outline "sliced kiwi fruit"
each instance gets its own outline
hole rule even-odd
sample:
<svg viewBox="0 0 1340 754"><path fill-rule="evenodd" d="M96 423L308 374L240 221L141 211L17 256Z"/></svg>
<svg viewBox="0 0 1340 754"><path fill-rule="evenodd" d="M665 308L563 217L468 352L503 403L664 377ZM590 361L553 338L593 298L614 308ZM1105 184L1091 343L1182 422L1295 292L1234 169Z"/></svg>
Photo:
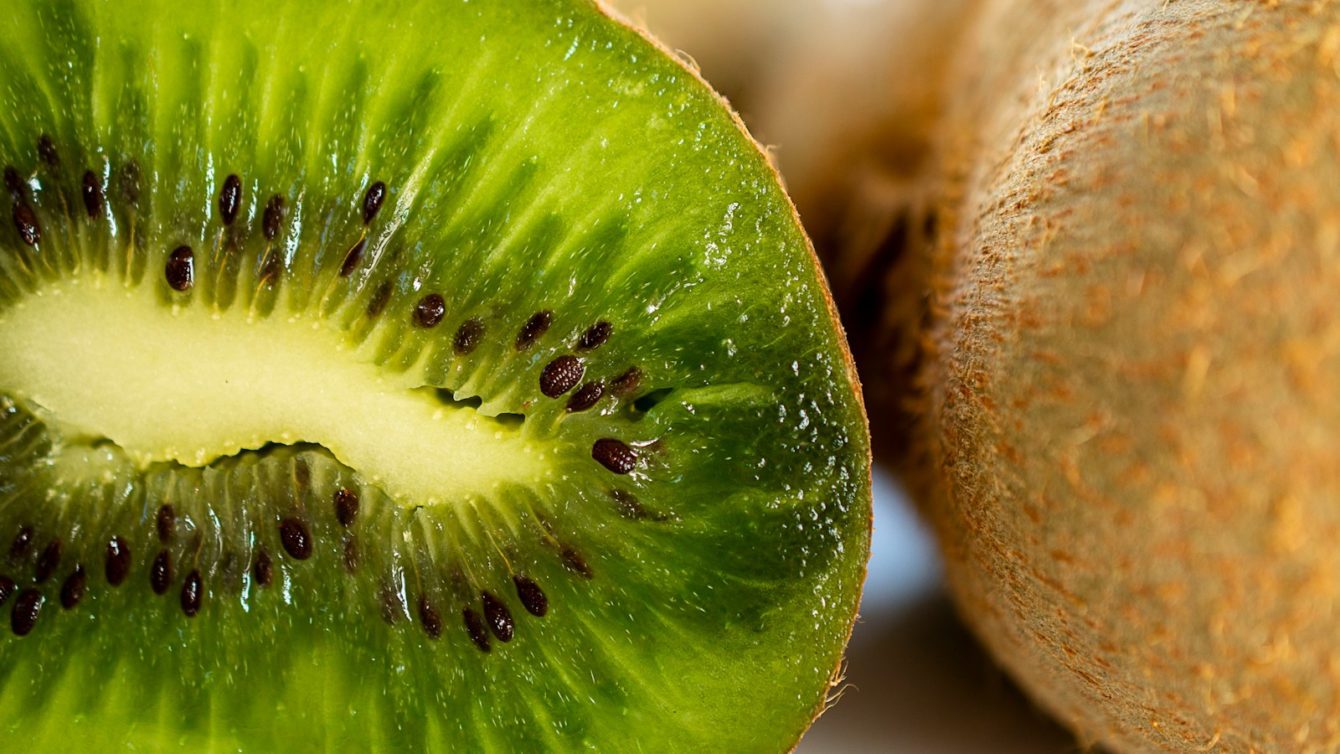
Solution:
<svg viewBox="0 0 1340 754"><path fill-rule="evenodd" d="M854 615L870 535L868 436L845 345L807 241L768 161L717 97L678 61L586 0L130 3L24 0L0 6L0 156L9 215L0 232L0 744L28 751L781 751L793 745L826 701Z"/></svg>

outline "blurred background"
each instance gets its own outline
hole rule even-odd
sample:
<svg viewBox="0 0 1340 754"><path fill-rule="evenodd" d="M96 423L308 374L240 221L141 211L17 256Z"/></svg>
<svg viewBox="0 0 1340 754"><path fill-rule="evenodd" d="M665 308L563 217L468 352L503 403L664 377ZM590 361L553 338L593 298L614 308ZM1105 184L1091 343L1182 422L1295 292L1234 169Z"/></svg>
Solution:
<svg viewBox="0 0 1340 754"><path fill-rule="evenodd" d="M909 244L904 226L917 200L918 174L938 104L938 86L957 36L970 16L975 0L613 0L619 12L650 31L692 63L725 96L772 155L822 256L828 252L828 274L840 301L860 300L865 260L887 248L893 235ZM944 590L933 542L889 469L877 468L875 478L875 529L869 574L859 620L849 649L846 685L840 702L821 718L800 744L799 754L1061 754L1081 750L1076 742L1035 709L978 647L958 621ZM847 330L867 325L861 312L843 311ZM896 393L902 386L866 382L866 393ZM897 434L874 419L873 433ZM840 263L830 254L841 245Z"/></svg>

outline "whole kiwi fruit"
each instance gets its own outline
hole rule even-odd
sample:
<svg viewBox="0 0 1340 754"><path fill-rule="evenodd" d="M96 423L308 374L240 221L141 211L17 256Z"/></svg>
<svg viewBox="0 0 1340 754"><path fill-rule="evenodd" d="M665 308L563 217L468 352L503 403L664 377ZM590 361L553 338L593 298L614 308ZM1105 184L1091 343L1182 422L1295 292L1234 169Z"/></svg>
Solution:
<svg viewBox="0 0 1340 754"><path fill-rule="evenodd" d="M1089 743L1118 752L1335 752L1340 743L1340 363L1340 4L1310 0L1259 2L1204 0L986 0L962 19L969 26L954 49L924 191L934 199L916 237L891 240L897 259L877 275L890 299L858 348L869 383L885 378L915 388L872 407L877 426L888 416L912 416L896 455L943 545L950 584L968 624L1035 699Z"/></svg>
<svg viewBox="0 0 1340 754"><path fill-rule="evenodd" d="M281 752L777 751L789 749L827 703L854 619L870 538L870 445L851 362L815 257L770 163L727 106L684 64L589 0L387 0L354 2L18 0L0 6L0 154L7 214L0 230L0 751Z"/></svg>

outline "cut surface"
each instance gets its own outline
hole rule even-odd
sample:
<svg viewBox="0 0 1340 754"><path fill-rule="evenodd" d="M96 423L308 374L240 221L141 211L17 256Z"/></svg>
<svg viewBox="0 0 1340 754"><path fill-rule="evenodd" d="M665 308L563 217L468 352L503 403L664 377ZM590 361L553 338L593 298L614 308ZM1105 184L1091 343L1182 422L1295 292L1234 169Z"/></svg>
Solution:
<svg viewBox="0 0 1340 754"><path fill-rule="evenodd" d="M714 95L687 70L584 0L192 3L23 0L0 7L0 78L9 106L0 116L0 157L10 221L0 229L0 578L0 690L0 743L22 741L26 751L181 751L777 751L792 746L823 704L855 613L869 536L869 444L846 353L805 238L769 164Z"/></svg>

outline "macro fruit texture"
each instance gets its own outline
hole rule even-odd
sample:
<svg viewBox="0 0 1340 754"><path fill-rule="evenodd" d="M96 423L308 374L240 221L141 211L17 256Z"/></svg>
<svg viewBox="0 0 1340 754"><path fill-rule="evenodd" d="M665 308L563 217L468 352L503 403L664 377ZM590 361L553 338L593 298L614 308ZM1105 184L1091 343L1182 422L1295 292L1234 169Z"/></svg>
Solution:
<svg viewBox="0 0 1340 754"><path fill-rule="evenodd" d="M0 239L0 745L31 751L542 751L780 751L792 746L824 705L853 621L869 542L869 443L850 361L811 249L769 162L717 96L680 63L587 0L192 3L35 0L0 7L0 158L11 212Z"/></svg>
<svg viewBox="0 0 1340 754"><path fill-rule="evenodd" d="M908 476L939 533L960 611L982 639L1037 700L1089 742L1117 752L1331 752L1340 749L1340 506L1340 320L1336 307L1340 270L1340 6L1327 2L1095 1L995 0L980 7L956 54L937 141L933 246L910 248L925 274L911 285L928 293L925 315L911 319L891 305L879 327L920 344L917 451L903 457Z"/></svg>
<svg viewBox="0 0 1340 754"><path fill-rule="evenodd" d="M709 81L727 91L754 133L769 147L825 266L858 365L865 373L864 396L879 420L871 425L876 445L885 459L910 468L920 444L912 440L922 404L908 398L916 393L922 351L918 328L890 327L884 321L919 324L927 315L928 248L936 234L937 198L944 187L936 157L941 117L954 89L948 82L961 41L984 4L973 0L906 0L879 2L808 0L619 0L618 7L699 65Z"/></svg>

